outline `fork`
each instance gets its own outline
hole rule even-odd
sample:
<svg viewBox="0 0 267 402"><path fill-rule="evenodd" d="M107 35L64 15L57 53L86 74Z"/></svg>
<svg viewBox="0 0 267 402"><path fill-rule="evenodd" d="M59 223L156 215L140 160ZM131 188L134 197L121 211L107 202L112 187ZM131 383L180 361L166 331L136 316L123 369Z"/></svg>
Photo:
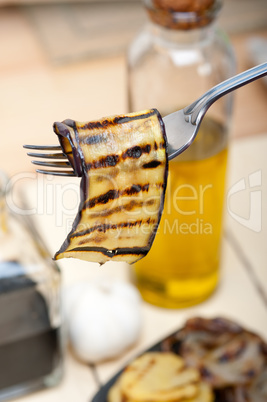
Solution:
<svg viewBox="0 0 267 402"><path fill-rule="evenodd" d="M228 93L255 80L267 75L267 62L254 67L224 81L210 89L190 105L180 110L168 115L163 118L167 137L168 147L168 159L171 160L184 151L192 144L198 132L202 120L209 107L217 100ZM62 152L61 146L53 145L49 146L28 145L24 145L24 148L40 151L51 151L54 153L37 153L29 152L28 155L34 157L48 159L48 161L32 161L33 164L48 168L57 168L53 170L36 169L40 173L64 176L77 176L67 158Z"/></svg>
<svg viewBox="0 0 267 402"><path fill-rule="evenodd" d="M34 161L30 161L35 165L41 166L47 168L56 168L56 170L52 170L36 169L36 173L50 174L60 176L77 176L72 167L66 156L63 154L62 149L60 145L23 145L23 147L30 150L39 151L52 151L52 153L48 152L49 153L40 153L28 152L27 155L32 157L44 159L48 159L48 161L36 160L38 161L32 160Z"/></svg>

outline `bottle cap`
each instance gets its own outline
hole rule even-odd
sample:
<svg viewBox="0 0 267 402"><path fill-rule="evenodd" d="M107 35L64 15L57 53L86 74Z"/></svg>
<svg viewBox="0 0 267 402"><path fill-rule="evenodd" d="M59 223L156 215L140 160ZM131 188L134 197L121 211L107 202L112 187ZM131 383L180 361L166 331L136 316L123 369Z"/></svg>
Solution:
<svg viewBox="0 0 267 402"><path fill-rule="evenodd" d="M157 24L170 29L175 29L186 30L201 27L207 25L216 18L218 12L221 8L222 4L222 0L144 0L145 6L152 21Z"/></svg>

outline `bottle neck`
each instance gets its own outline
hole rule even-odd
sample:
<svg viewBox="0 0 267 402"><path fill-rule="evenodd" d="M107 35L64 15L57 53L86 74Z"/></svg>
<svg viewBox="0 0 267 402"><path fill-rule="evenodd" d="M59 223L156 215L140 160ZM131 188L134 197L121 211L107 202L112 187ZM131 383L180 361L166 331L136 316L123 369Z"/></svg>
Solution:
<svg viewBox="0 0 267 402"><path fill-rule="evenodd" d="M164 45L168 44L172 46L188 47L201 44L201 43L212 42L216 28L216 22L214 21L208 25L201 27L196 28L189 30L182 30L170 29L155 23L149 20L147 28L155 40L157 44L161 44Z"/></svg>

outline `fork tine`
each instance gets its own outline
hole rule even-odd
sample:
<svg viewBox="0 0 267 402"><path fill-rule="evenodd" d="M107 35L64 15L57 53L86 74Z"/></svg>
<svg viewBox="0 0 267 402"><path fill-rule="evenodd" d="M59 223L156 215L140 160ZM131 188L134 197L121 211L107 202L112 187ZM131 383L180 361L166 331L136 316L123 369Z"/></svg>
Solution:
<svg viewBox="0 0 267 402"><path fill-rule="evenodd" d="M63 176L76 177L77 175L72 171L60 171L46 170L36 169L37 174L38 173L47 174L47 175L49 174L59 176Z"/></svg>
<svg viewBox="0 0 267 402"><path fill-rule="evenodd" d="M46 167L50 167L67 168L72 168L69 162L52 162L36 161L30 161L35 165L37 165Z"/></svg>
<svg viewBox="0 0 267 402"><path fill-rule="evenodd" d="M49 168L47 169L36 169L36 172L41 174L61 176L75 177L77 176L72 167L66 156L63 154L62 149L59 145L24 145L23 147L30 150L45 151L62 151L60 152L52 152L42 153L28 152L27 155L31 157L48 159L48 161L40 161L36 160L30 161L35 165L43 166ZM59 168L57 169L49 169L50 168Z"/></svg>
<svg viewBox="0 0 267 402"><path fill-rule="evenodd" d="M34 153L30 152L26 154L29 156L39 158L54 159L58 159L67 160L66 156L62 153L49 153L45 154L39 153Z"/></svg>
<svg viewBox="0 0 267 402"><path fill-rule="evenodd" d="M62 149L60 145L43 145L45 146L41 145L23 145L24 148L32 150L54 150L52 151L56 150L60 150Z"/></svg>

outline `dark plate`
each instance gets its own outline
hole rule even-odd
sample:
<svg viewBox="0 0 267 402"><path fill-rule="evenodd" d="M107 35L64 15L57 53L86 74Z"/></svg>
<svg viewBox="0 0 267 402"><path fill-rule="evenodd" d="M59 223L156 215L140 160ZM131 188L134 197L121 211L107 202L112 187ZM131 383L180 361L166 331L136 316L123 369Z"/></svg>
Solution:
<svg viewBox="0 0 267 402"><path fill-rule="evenodd" d="M123 371L125 369L123 368L115 375L103 386L100 389L93 398L91 402L107 402L107 398L108 392L109 390L119 377ZM167 337L163 339L159 342L154 345L143 352L138 355L140 355L146 352L151 351L162 351L162 343L166 341L168 338L173 336L175 334L172 334ZM226 400L218 395L216 395L215 400L214 402L227 402ZM177 331L175 331L176 335Z"/></svg>

